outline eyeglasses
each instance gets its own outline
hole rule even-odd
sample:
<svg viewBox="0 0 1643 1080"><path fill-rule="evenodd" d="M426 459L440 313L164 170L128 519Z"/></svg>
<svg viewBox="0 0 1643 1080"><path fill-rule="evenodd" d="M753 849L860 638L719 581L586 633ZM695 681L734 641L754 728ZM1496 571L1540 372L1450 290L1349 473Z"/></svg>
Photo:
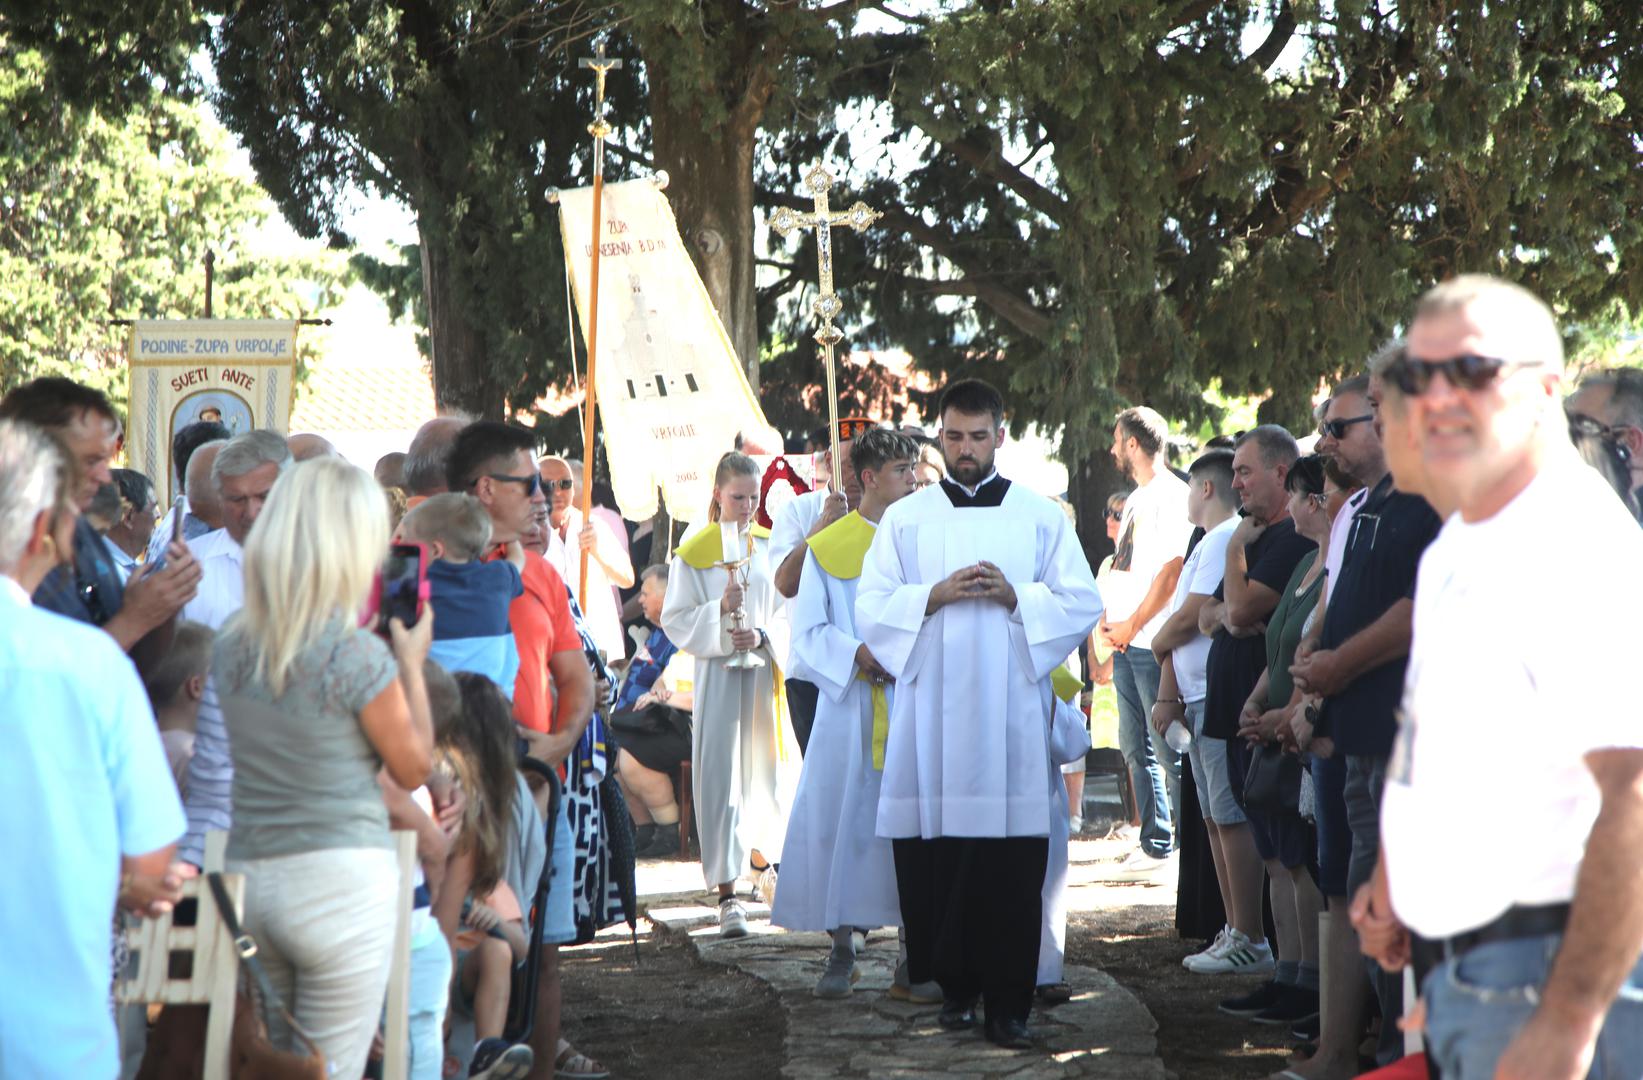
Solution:
<svg viewBox="0 0 1643 1080"><path fill-rule="evenodd" d="M1349 428L1353 425L1374 420L1373 414L1367 414L1351 418L1331 420L1320 422L1318 429L1319 434L1337 440L1344 438Z"/></svg>
<svg viewBox="0 0 1643 1080"><path fill-rule="evenodd" d="M527 495L534 496L542 492L542 483L539 475L534 472L526 476L516 476L508 474L484 474L490 479L501 482L517 483L525 486Z"/></svg>
<svg viewBox="0 0 1643 1080"><path fill-rule="evenodd" d="M555 480L548 480L543 483L543 487L550 492L555 490L564 491L570 491L574 486L574 480L568 477Z"/></svg>
<svg viewBox="0 0 1643 1080"><path fill-rule="evenodd" d="M1631 458L1630 446L1625 442L1621 428L1606 425L1588 415L1577 413L1568 413L1571 437L1594 436L1603 440L1611 449L1621 463L1629 465Z"/></svg>
<svg viewBox="0 0 1643 1080"><path fill-rule="evenodd" d="M1414 360L1404 357L1395 360L1385 368L1384 377L1408 396L1419 396L1425 393L1435 375L1441 373L1450 384L1456 388L1475 391L1484 389L1501 375L1504 370L1528 365L1510 362L1499 358L1467 354L1439 361Z"/></svg>

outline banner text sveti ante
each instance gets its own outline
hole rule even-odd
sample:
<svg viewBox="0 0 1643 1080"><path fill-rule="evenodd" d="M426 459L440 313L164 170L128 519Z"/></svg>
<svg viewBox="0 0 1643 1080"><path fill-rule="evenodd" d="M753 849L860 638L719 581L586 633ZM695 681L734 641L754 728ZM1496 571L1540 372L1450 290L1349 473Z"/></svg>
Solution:
<svg viewBox="0 0 1643 1080"><path fill-rule="evenodd" d="M131 369L131 409L126 443L132 466L149 475L167 501L176 494L171 459L171 439L180 428L199 421L221 422L233 436L259 427L284 432L288 427L294 389L296 324L293 320L199 321L166 320L135 323L129 345Z"/></svg>

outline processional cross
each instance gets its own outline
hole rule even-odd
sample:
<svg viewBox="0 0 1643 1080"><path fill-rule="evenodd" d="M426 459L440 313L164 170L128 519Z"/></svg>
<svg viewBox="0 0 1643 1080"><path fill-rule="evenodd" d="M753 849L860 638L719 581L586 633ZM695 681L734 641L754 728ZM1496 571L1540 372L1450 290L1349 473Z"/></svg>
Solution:
<svg viewBox="0 0 1643 1080"><path fill-rule="evenodd" d="M831 451L831 485L834 491L843 491L843 465L839 456L838 405L834 349L843 336L832 320L842 311L842 303L834 292L831 237L834 226L848 226L860 234L882 215L859 200L847 210L832 211L829 202L829 192L836 182L835 177L819 163L804 176L803 184L814 199L814 212L807 214L785 207L779 208L770 220L770 226L784 237L796 230L813 228L818 236L819 290L811 309L819 325L814 335L825 369Z"/></svg>

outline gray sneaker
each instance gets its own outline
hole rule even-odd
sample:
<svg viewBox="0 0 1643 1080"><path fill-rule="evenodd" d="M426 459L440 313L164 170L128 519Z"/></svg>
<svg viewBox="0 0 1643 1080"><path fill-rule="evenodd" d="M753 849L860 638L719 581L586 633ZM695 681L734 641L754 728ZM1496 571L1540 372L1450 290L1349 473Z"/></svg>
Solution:
<svg viewBox="0 0 1643 1080"><path fill-rule="evenodd" d="M813 989L813 996L824 999L842 999L850 997L853 991L853 984L860 979L860 971L852 957L833 950L829 955L828 962L823 974Z"/></svg>
<svg viewBox="0 0 1643 1080"><path fill-rule="evenodd" d="M940 1004L946 999L939 984L933 980L917 984L910 984L907 963L903 961L897 965L888 995L895 1000L918 1004Z"/></svg>
<svg viewBox="0 0 1643 1080"><path fill-rule="evenodd" d="M720 932L721 938L730 939L745 937L749 934L745 909L738 899L731 897L720 902L719 906Z"/></svg>

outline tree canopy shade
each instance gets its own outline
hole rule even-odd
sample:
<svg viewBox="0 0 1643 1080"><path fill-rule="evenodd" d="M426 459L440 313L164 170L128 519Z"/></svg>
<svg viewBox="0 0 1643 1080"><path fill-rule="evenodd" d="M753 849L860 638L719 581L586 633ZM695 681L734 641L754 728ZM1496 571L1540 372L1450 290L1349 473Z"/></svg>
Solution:
<svg viewBox="0 0 1643 1080"><path fill-rule="evenodd" d="M194 105L168 98L157 86L86 97L84 104L70 104L46 55L0 36L0 193L0 391L40 374L69 374L91 381L120 401L125 399L124 331L107 320L134 317L197 317L203 309L205 251L216 251L214 311L224 317L299 317L327 305L345 270L339 259L252 258L244 251L250 236L270 215L268 200L252 179L231 167L225 132Z"/></svg>

